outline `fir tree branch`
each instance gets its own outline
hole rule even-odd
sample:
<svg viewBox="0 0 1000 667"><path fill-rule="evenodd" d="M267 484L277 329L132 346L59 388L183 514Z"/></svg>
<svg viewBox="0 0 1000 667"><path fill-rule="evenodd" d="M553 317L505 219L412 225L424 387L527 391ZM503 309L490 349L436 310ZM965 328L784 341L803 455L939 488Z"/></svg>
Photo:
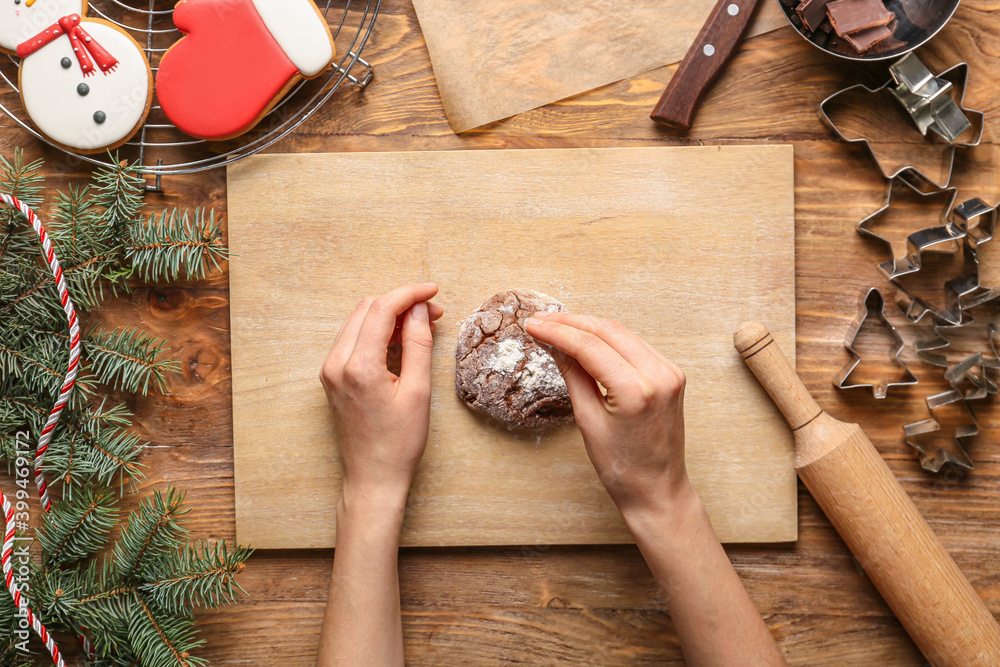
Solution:
<svg viewBox="0 0 1000 667"><path fill-rule="evenodd" d="M98 305L104 296L101 287L101 273L118 268L118 255L115 251L93 256L81 262L63 267L63 273L69 291L76 304L84 310L90 310ZM47 274L30 287L0 309L0 315L8 312L46 288L55 288L54 276ZM47 304L55 301L58 305L58 300L53 297L46 299Z"/></svg>
<svg viewBox="0 0 1000 667"><path fill-rule="evenodd" d="M85 337L84 346L89 368L103 384L132 393L140 392L145 397L151 384L161 391L166 388L165 373L180 370L177 362L170 360L157 360L166 342L144 334L136 328L130 329L125 328L110 332L92 330Z"/></svg>
<svg viewBox="0 0 1000 667"><path fill-rule="evenodd" d="M231 552L224 541L211 546L203 543L197 547L188 544L178 552L166 554L162 560L147 571L146 576L154 579L140 585L139 590L148 595L162 607L172 613L180 613L186 608L197 605L203 608L215 608L233 602L236 596L236 591L245 592L234 579L235 575L243 571L246 561L253 551L237 546Z"/></svg>
<svg viewBox="0 0 1000 667"><path fill-rule="evenodd" d="M37 207L42 203L41 192L44 181L44 177L40 173L44 162L39 158L25 165L23 149L15 147L13 163L4 156L0 154L0 189L22 201L33 208Z"/></svg>
<svg viewBox="0 0 1000 667"><path fill-rule="evenodd" d="M65 431L53 440L46 455L44 467L58 479L78 485L91 480L107 487L117 475L123 484L127 479L130 489L134 489L136 481L144 477L137 460L146 444L135 434L113 426L108 426L96 418L81 423L67 422Z"/></svg>
<svg viewBox="0 0 1000 667"><path fill-rule="evenodd" d="M112 165L100 168L93 179L97 188L97 202L105 209L101 219L109 228L113 237L123 238L127 226L136 220L143 205L145 181L135 168L131 166L124 160L119 160L116 156L112 156Z"/></svg>
<svg viewBox="0 0 1000 667"><path fill-rule="evenodd" d="M197 639L193 619L179 616L164 616L154 613L141 596L136 596L139 622L131 624L129 636L131 643L144 666L153 667L195 667L208 664L206 660L190 656L190 651L203 645L205 640Z"/></svg>
<svg viewBox="0 0 1000 667"><path fill-rule="evenodd" d="M46 567L55 568L87 557L97 552L106 542L111 530L117 525L118 515L114 493L107 489L96 491L86 486L73 500L57 502L51 511L43 515L43 526L35 533L43 548Z"/></svg>
<svg viewBox="0 0 1000 667"><path fill-rule="evenodd" d="M141 501L139 509L130 513L127 524L123 529L113 551L114 567L117 581L122 583L133 582L139 579L147 558L157 561L166 551L176 549L188 532L178 524L178 519L189 511L183 505L184 494L173 488L168 488L165 494L157 489L152 496L147 496Z"/></svg>
<svg viewBox="0 0 1000 667"><path fill-rule="evenodd" d="M97 653L91 667L199 666L205 662L188 654L202 642L195 635L193 607L209 608L232 602L242 591L235 579L250 553L247 549L189 544L180 522L185 511L182 494L172 489L146 497L128 517L113 546L100 556L114 527L121 524L111 486L116 475L133 489L143 467L137 460L146 445L131 429L132 416L123 404L108 408L95 405L96 392L107 387L133 394L164 387L166 373L177 369L174 361L158 359L165 343L134 328L88 332L79 387L92 383L91 395L75 390L45 457L45 470L64 482L63 495L38 531L44 569L35 567L30 574L32 598L52 631L88 635ZM99 170L92 186L71 185L65 193L56 193L48 219L42 210L41 162L26 163L19 149L11 162L0 156L0 191L10 192L39 212L57 250L70 293L80 311L98 308L107 293L128 290L133 277L154 281L202 277L227 257L219 221L209 211L167 211L143 218L144 179L124 161ZM68 349L65 317L49 267L42 259L37 236L17 209L0 205L0 456L10 467L18 453L19 432L26 431L32 447L64 375ZM9 598L0 595L0 644L0 664L7 665ZM36 659L44 657L44 647L34 638L30 647Z"/></svg>
<svg viewBox="0 0 1000 667"><path fill-rule="evenodd" d="M15 148L13 164L0 154L0 190L17 198L35 209L43 202L40 193L45 179L40 172L43 164L40 159L24 164L23 149ZM0 260L16 245L23 246L34 233L31 229L24 229L24 216L14 207L4 205L0 217L2 221L2 238L0 238Z"/></svg>
<svg viewBox="0 0 1000 667"><path fill-rule="evenodd" d="M29 390L38 394L50 396L53 401L59 393L65 379L65 368L69 353L65 346L46 345L45 342L40 342L31 349L12 349L0 343L0 370L21 379ZM82 398L92 393L92 389L86 376L82 373L76 378L76 386Z"/></svg>
<svg viewBox="0 0 1000 667"><path fill-rule="evenodd" d="M162 212L159 217L151 216L148 222L138 221L131 228L131 241L125 252L136 273L148 282L173 281L184 275L190 278L202 279L209 269L219 270L221 261L228 257L228 252L221 240L221 224L215 219L214 212L195 209L192 221L186 211L182 213L176 210Z"/></svg>

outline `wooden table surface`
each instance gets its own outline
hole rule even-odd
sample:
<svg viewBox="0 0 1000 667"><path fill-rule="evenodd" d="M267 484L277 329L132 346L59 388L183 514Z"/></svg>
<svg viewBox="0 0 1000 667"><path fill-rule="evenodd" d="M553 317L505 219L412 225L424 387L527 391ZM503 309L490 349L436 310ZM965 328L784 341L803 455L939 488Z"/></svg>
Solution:
<svg viewBox="0 0 1000 667"><path fill-rule="evenodd" d="M792 142L796 157L798 369L819 402L836 417L861 423L915 502L994 613L1000 613L1000 453L995 443L1000 412L987 402L976 407L982 432L970 450L976 469L965 475L925 473L902 438L901 425L927 418L923 398L944 389L938 370L916 360L911 364L922 383L877 402L864 391L839 392L830 379L848 359L842 341L863 287L885 285L875 266L882 258L879 248L855 234L855 223L880 206L885 186L863 150L836 142L815 115L820 101L841 87L860 81L876 85L886 78L885 67L848 65L820 53L787 28L747 41L706 99L691 132L683 137L655 127L647 115L675 68L666 67L455 137L443 114L423 38L409 0L386 0L365 57L374 64L376 79L363 94L348 88L274 151L371 151ZM400 580L407 656L409 664L675 664L683 661L677 637L651 576L635 547L529 547L517 548L405 549L400 555ZM151 468L142 490L173 484L189 490L190 528L196 538L233 539L234 527L228 280L224 273L204 282L163 288L142 287L110 304L103 317L117 324L140 324L168 340L184 372L170 379L169 394L133 401L139 430L153 443L144 460ZM799 485L800 539L792 545L730 547L727 552L791 665L921 665L922 658L807 492ZM312 665L334 553L299 551L289 542L287 551L256 554L240 580L250 595L238 605L202 616L206 657L219 665ZM966 59L972 68L966 103L988 114L984 145L959 155L954 178L961 200L975 195L996 204L998 193L996 130L1000 88L990 74L1000 68L1000 6L993 0L966 0L946 29L920 55L934 71ZM164 194L149 198L151 205L207 206L226 211L225 172L215 173L164 179ZM49 159L50 184L59 187L85 170L55 151L43 151L5 117L0 133L5 156L20 144Z"/></svg>

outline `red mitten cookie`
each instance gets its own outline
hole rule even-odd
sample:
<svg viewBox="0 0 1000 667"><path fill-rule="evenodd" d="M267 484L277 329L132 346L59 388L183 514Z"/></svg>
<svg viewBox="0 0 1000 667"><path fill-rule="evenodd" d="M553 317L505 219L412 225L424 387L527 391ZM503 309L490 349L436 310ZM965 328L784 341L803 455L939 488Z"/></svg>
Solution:
<svg viewBox="0 0 1000 667"><path fill-rule="evenodd" d="M157 93L162 110L179 129L196 137L213 140L230 139L249 130L302 78L313 78L327 69L334 57L334 46L327 22L311 0L183 0L174 8L174 23L185 35L164 54L157 75Z"/></svg>

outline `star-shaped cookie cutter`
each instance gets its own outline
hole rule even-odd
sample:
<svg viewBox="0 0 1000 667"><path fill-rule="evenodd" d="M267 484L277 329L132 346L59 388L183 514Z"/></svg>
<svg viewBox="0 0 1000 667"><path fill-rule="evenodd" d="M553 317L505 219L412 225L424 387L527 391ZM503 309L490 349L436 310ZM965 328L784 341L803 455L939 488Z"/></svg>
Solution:
<svg viewBox="0 0 1000 667"><path fill-rule="evenodd" d="M930 193L923 192L905 178L897 177L890 180L884 205L858 223L857 230L860 235L879 241L887 247L890 255L895 254L890 240L873 231L872 227L892 209L893 203L901 188L906 188L923 201L942 197L946 202L940 213L941 225L924 229L911 234L907 239L907 251L903 257L894 257L880 264L879 268L890 280L919 270L921 265L921 254L929 247L948 242L953 242L954 253L959 250L958 242L965 236L965 228L960 224L955 224L950 214L957 196L957 188L948 188Z"/></svg>
<svg viewBox="0 0 1000 667"><path fill-rule="evenodd" d="M979 246L993 238L997 219L995 208L989 206L978 197L966 201L954 208L951 225L962 240L963 268L961 274L952 278L944 283L945 304L943 308L936 307L906 290L899 280L902 276L921 270L918 251L916 268L890 276L890 281L899 291L899 305L910 321L917 322L928 312L948 324L961 325L964 311L976 303L984 303L986 294L993 291L981 289L979 274ZM944 234L933 229L926 240ZM923 245L921 251L934 244Z"/></svg>
<svg viewBox="0 0 1000 667"><path fill-rule="evenodd" d="M950 84L947 88L953 88L955 92L954 106L968 119L972 132L968 141L950 141L945 151L946 171L947 177L939 183L912 164L907 164L891 171L879 159L868 137L849 138L837 125L830 116L828 109L839 97L861 92L876 96L888 90L907 107L907 102L900 97L909 92L904 80L891 79L878 88L872 89L862 84L856 84L840 90L821 102L818 112L820 118L840 140L846 143L863 145L871 156L882 176L887 179L903 177L913 181L915 185L926 184L931 191L948 187L953 169L956 148L968 148L977 146L981 143L985 126L984 113L964 107L964 98L967 87L969 68L968 63L962 62L948 69L932 79ZM926 136L926 130L930 128L947 141L948 132L937 132L934 124L924 120L919 120L911 115L918 127ZM892 67L912 65L898 60ZM911 57L923 68L922 64L911 54L904 59ZM938 95L935 100L944 99Z"/></svg>
<svg viewBox="0 0 1000 667"><path fill-rule="evenodd" d="M974 465L966 450L964 441L979 434L978 424L961 392L953 389L927 398L925 402L931 415L929 419L903 426L905 441L920 453L921 465L924 469L937 473L947 464L959 469L972 470ZM929 445L928 441L945 429L949 429L957 451L950 451L942 446Z"/></svg>
<svg viewBox="0 0 1000 667"><path fill-rule="evenodd" d="M885 304L883 296L878 288L872 287L863 293L859 313L846 334L844 348L854 357L833 379L833 385L839 389L870 388L875 399L884 399L891 387L916 385L919 380L898 357L904 346L903 340L896 329L885 316L884 308ZM862 356L855 348L856 339L864 323L871 317L877 318L891 334L895 342L890 357L904 370L906 379L901 381L875 384L868 383L846 384L850 375L861 362Z"/></svg>

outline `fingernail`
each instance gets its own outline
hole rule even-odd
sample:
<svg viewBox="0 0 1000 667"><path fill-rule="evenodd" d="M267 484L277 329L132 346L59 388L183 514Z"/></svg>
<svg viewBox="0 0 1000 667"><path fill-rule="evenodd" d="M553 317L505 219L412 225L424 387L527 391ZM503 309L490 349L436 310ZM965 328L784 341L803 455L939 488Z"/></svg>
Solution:
<svg viewBox="0 0 1000 667"><path fill-rule="evenodd" d="M421 302L414 305L411 311L413 319L419 321L429 321L429 315L426 302Z"/></svg>
<svg viewBox="0 0 1000 667"><path fill-rule="evenodd" d="M525 320L526 326L534 326L541 325L543 321L534 317L530 317Z"/></svg>
<svg viewBox="0 0 1000 667"><path fill-rule="evenodd" d="M436 283L430 282L426 282L422 284L429 287L437 287Z"/></svg>
<svg viewBox="0 0 1000 667"><path fill-rule="evenodd" d="M535 319L536 318L545 318L552 314L550 313L552 312L544 311L539 311L534 314Z"/></svg>

